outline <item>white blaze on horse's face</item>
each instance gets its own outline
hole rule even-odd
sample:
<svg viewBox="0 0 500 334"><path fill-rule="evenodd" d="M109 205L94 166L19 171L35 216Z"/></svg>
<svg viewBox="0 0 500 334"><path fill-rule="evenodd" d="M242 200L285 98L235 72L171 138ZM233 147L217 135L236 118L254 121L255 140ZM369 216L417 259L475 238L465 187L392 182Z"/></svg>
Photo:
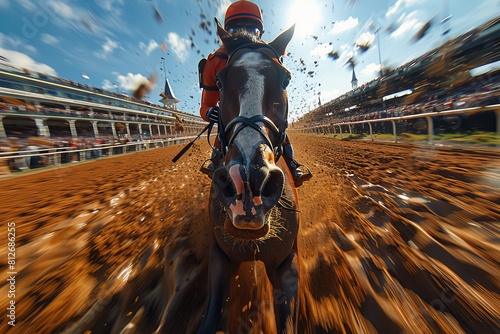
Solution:
<svg viewBox="0 0 500 334"><path fill-rule="evenodd" d="M244 68L248 79L245 84L240 96L240 107L239 116L250 117L263 114L263 102L265 87L265 76L260 72L264 69L272 65L271 61L263 57L260 53L254 52L248 52L239 59L234 62L233 66ZM255 136L259 136L254 130L249 127L245 127L240 133L234 141L243 151L242 153L248 161L254 148L252 142L255 142Z"/></svg>

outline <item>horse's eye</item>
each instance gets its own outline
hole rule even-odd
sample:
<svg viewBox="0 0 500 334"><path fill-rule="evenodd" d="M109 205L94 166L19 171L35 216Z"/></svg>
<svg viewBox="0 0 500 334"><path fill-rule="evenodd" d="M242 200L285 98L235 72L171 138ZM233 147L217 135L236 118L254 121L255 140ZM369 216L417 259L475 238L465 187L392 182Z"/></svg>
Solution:
<svg viewBox="0 0 500 334"><path fill-rule="evenodd" d="M216 84L219 90L222 90L222 83L218 78L216 81Z"/></svg>

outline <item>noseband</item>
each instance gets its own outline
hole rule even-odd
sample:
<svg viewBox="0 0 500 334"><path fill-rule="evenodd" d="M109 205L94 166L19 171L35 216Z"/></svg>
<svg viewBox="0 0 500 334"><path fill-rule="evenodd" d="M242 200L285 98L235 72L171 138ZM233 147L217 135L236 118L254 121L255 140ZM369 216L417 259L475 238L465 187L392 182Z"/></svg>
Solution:
<svg viewBox="0 0 500 334"><path fill-rule="evenodd" d="M267 145L272 148L275 156L275 162L279 159L282 154L282 145L285 139L285 131L278 128L271 119L264 115L256 115L249 118L248 117L240 116L236 117L228 123L224 130L224 133L219 137L224 139L224 140L221 139L223 150L223 154L225 155L227 148L231 145L238 133L246 127L250 127L258 132L264 139ZM267 128L275 134L279 136L279 142L277 146L273 145L269 137L256 122L263 122ZM233 133L227 144L225 143L225 137L237 123L240 125Z"/></svg>
<svg viewBox="0 0 500 334"><path fill-rule="evenodd" d="M264 139L266 144L273 150L275 157L275 161L279 160L283 152L282 145L286 137L287 120L285 120L284 128L282 129L278 128L270 118L264 115L256 115L251 117L239 116L231 120L224 128L221 117L219 117L218 131L222 149L222 154L225 155L229 146L232 144L236 137L244 128L249 127L257 131ZM228 58L227 62L228 64L234 53L242 49L252 49L252 50L264 48L271 50L275 56L274 60L282 66L282 63L278 54L272 46L262 43L249 43L238 47L232 51ZM279 138L277 145L274 145L269 137L263 129L257 124L259 122L264 123L264 126ZM226 142L226 138L234 126L236 128L228 142ZM236 125L240 125L237 128Z"/></svg>

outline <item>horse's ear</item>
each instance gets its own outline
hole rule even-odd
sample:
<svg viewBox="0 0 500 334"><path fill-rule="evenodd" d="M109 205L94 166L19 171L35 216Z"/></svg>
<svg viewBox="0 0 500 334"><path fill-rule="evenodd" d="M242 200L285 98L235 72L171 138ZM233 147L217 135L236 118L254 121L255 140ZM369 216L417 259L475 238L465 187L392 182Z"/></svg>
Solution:
<svg viewBox="0 0 500 334"><path fill-rule="evenodd" d="M273 41L269 43L278 53L280 55L284 55L287 46L293 36L295 27L295 24L289 28L276 37Z"/></svg>
<svg viewBox="0 0 500 334"><path fill-rule="evenodd" d="M218 19L214 17L215 22L217 27L217 34L223 43L230 35L222 26L218 20Z"/></svg>

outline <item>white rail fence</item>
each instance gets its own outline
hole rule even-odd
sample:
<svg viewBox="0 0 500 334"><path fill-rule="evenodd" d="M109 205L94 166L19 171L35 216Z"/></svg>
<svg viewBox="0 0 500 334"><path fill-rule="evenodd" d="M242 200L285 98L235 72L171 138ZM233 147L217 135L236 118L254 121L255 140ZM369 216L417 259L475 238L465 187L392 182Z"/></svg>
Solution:
<svg viewBox="0 0 500 334"><path fill-rule="evenodd" d="M164 139L146 140L116 145L95 145L90 148L79 149L72 147L48 148L40 148L36 150L11 152L0 152L0 175L5 175L17 171L25 171L40 167L56 166L118 155L188 142L197 136L188 136ZM349 135L355 134L353 127L366 124L369 128L369 139L374 140L373 124L386 122L390 123L395 142L398 142L398 127L407 121L417 119L425 119L427 130L428 141L433 142L435 135L434 118L439 117L457 115L473 114L491 111L495 112L496 135L500 137L500 104L486 106L443 111L384 118L326 124L300 128L291 128L290 131L298 131L306 133ZM348 131L343 132L346 127Z"/></svg>
<svg viewBox="0 0 500 334"><path fill-rule="evenodd" d="M347 134L351 135L355 134L353 127L357 125L362 125L367 124L369 128L369 138L373 140L374 133L372 125L376 123L390 122L395 143L398 141L398 125L410 120L419 119L425 119L426 121L428 141L432 142L435 138L434 118L438 117L469 114L470 115L490 111L494 111L496 116L496 135L500 137L500 104L499 104L480 107L457 109L435 112L430 112L426 113L376 119L372 119L357 121L352 121L318 125L309 127L299 128L292 128L291 131L299 131L305 133L330 134L334 134L338 135ZM347 132L342 131L347 128Z"/></svg>
<svg viewBox="0 0 500 334"><path fill-rule="evenodd" d="M98 159L104 157L109 157L151 149L173 145L185 143L195 138L197 136L180 137L164 139L146 140L115 145L95 145L90 148L79 149L72 147L46 148L42 147L35 150L25 150L13 152L0 152L0 175L10 175L14 172L19 172L37 169L41 167L56 167L58 166Z"/></svg>

